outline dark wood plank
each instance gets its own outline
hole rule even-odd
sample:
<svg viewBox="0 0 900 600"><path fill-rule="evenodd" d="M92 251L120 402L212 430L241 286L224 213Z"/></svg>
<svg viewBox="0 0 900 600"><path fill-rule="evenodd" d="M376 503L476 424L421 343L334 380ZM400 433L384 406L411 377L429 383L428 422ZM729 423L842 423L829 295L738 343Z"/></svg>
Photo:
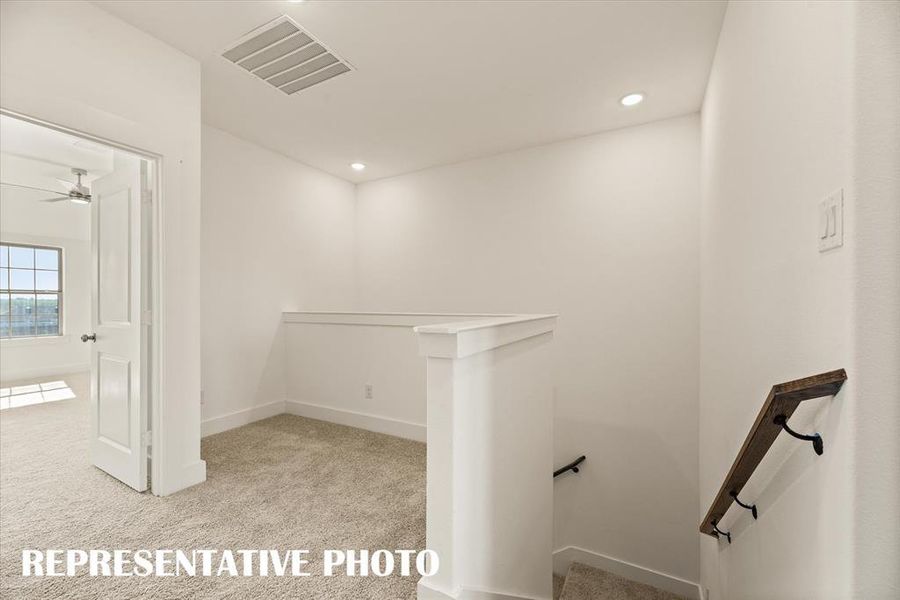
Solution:
<svg viewBox="0 0 900 600"><path fill-rule="evenodd" d="M782 414L789 418L801 402L811 399L834 395L839 391L847 377L844 369L837 370L779 384L772 387L726 478L700 527L701 532L710 535L714 535L712 523L721 519L733 502L732 491L739 495L741 491L781 431L781 427L773 422L775 416ZM747 498L742 498L743 502L748 502Z"/></svg>

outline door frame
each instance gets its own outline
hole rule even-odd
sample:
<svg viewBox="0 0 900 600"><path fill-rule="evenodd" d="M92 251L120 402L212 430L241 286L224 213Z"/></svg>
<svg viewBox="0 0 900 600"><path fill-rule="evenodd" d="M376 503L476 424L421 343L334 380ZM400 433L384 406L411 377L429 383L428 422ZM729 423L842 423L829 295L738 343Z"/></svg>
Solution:
<svg viewBox="0 0 900 600"><path fill-rule="evenodd" d="M0 107L0 114L119 150L133 154L152 164L152 171L150 180L152 196L150 210L151 214L149 226L150 240L149 251L142 250L141 265L149 264L149 278L145 279L150 285L149 331L146 340L141 340L147 355L147 361L141 360L141 375L147 382L145 388L148 392L147 407L150 412L148 422L151 433L150 447L148 451L150 486L150 493L162 496L161 485L165 478L164 463L162 459L165 421L162 414L161 392L163 380L162 372L164 317L162 270L163 258L162 219L164 202L163 155L60 125L38 118ZM141 227L146 227L143 209L141 215ZM142 306L141 321L145 320L147 315Z"/></svg>

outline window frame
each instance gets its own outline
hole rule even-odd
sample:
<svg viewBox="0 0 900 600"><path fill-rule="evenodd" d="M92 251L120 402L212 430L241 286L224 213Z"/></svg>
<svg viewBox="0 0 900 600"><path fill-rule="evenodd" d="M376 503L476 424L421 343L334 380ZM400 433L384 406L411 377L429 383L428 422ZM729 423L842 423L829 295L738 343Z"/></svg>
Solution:
<svg viewBox="0 0 900 600"><path fill-rule="evenodd" d="M18 340L52 340L64 337L64 248L60 246L22 242L13 242L0 240L0 246L24 248L35 250L49 250L56 251L58 257L57 284L58 290L49 290L37 289L36 284L37 280L36 271L50 271L46 269L40 269L35 265L30 269L34 274L35 288L30 290L12 288L12 275L11 256L8 254L6 269L8 270L9 286L1 292L9 295L9 335L4 337L0 331L0 341L7 342ZM34 316L37 320L37 295L57 295L57 332L52 334L38 334L36 323L34 332L29 335L12 335L12 298L13 294L31 294L35 296L35 311Z"/></svg>

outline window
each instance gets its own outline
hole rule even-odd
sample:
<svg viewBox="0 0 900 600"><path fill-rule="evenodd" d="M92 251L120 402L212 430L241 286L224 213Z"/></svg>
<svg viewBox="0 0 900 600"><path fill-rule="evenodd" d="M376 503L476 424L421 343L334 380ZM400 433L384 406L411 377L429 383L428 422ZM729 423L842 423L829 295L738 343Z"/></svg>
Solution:
<svg viewBox="0 0 900 600"><path fill-rule="evenodd" d="M0 339L12 338L54 336L61 336L60 311L62 304L62 250L57 248L7 243L0 243Z"/></svg>

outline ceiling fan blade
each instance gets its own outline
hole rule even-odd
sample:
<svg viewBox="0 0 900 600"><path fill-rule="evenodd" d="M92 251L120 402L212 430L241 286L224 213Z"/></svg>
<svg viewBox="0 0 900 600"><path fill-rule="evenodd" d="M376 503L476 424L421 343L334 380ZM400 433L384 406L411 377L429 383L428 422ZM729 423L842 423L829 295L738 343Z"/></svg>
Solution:
<svg viewBox="0 0 900 600"><path fill-rule="evenodd" d="M59 196L61 197L51 198L40 200L43 202L58 202L66 200L70 200L70 196Z"/></svg>
<svg viewBox="0 0 900 600"><path fill-rule="evenodd" d="M51 190L44 188L37 187L20 184L5 182L0 182L0 185L16 187L35 190L39 191L46 192L53 194L61 194L60 190Z"/></svg>

